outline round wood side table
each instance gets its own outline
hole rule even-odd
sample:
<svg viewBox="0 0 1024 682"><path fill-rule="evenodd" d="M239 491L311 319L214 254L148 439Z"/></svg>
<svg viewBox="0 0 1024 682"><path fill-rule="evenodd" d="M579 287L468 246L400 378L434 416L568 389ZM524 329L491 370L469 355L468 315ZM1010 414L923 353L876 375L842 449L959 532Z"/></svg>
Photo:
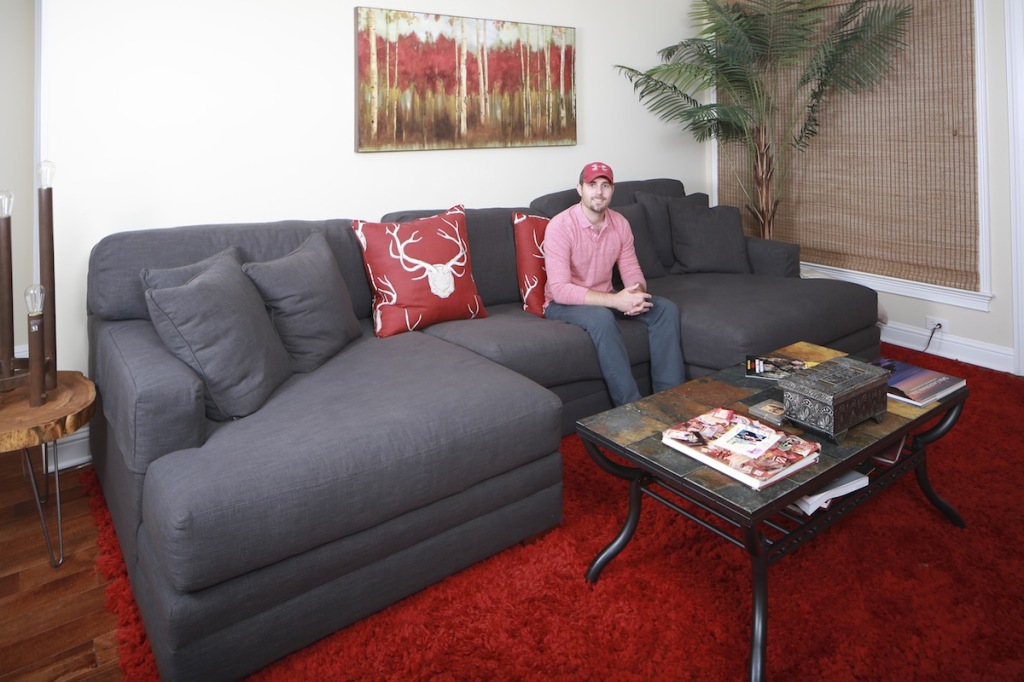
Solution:
<svg viewBox="0 0 1024 682"><path fill-rule="evenodd" d="M58 371L56 388L47 392L47 400L42 406L30 407L28 386L22 386L7 392L0 393L0 452L12 452L20 449L27 469L51 564L54 568L63 564L64 556L57 440L73 433L86 424L92 416L96 396L95 385L80 372ZM59 552L55 555L43 507L49 501L49 488L46 467L47 452L52 453L56 494L56 507ZM44 494L40 495L35 472L28 449L36 446L42 447Z"/></svg>

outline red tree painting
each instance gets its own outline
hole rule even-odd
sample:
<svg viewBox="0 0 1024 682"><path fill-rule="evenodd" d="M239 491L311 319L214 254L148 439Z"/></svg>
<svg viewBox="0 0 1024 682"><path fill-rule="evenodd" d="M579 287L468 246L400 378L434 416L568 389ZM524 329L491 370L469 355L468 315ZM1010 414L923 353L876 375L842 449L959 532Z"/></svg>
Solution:
<svg viewBox="0 0 1024 682"><path fill-rule="evenodd" d="M576 144L574 58L575 32L572 28L358 7L356 11L357 41L357 152L380 151L558 145Z"/></svg>

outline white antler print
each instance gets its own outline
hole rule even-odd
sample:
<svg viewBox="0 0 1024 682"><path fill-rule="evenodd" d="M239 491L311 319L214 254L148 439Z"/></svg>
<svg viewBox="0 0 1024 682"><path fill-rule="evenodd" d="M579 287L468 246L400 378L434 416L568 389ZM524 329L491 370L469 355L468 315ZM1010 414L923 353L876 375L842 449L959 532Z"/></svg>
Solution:
<svg viewBox="0 0 1024 682"><path fill-rule="evenodd" d="M374 321L375 331L379 333L383 327L382 313L385 306L393 306L397 301L398 295L393 285L386 276L376 279L379 298L374 310ZM422 321L422 315L419 315L415 321L410 320L409 310L405 308L404 312L407 330L412 331L416 329Z"/></svg>
<svg viewBox="0 0 1024 682"><path fill-rule="evenodd" d="M535 276L531 277L528 275L524 275L523 282L524 285L521 291L521 295L524 301L523 308L526 309L527 305L525 302L529 297L532 292L539 284L539 277Z"/></svg>
<svg viewBox="0 0 1024 682"><path fill-rule="evenodd" d="M353 221L352 226L363 251L365 252L367 248L367 241L364 233L365 221Z"/></svg>
<svg viewBox="0 0 1024 682"><path fill-rule="evenodd" d="M434 264L409 256L405 250L408 245L419 242L418 231L414 231L408 239L402 241L398 235L400 226L396 224L387 229L387 234L392 237L393 243L388 247L391 257L397 259L407 272L415 272L422 269L424 274L414 279L427 278L430 291L440 298L447 298L455 291L455 276L461 277L464 273L455 271L455 268L464 266L468 261L468 251L456 225L444 219L445 224L451 225L455 234L454 238L439 227L437 232L440 237L458 245L458 253L447 262Z"/></svg>
<svg viewBox="0 0 1024 682"><path fill-rule="evenodd" d="M375 331L379 333L382 329L382 308L385 306L391 306L395 304L398 298L397 293L394 287L386 276L377 279L377 291L379 298L374 311L374 321Z"/></svg>
<svg viewBox="0 0 1024 682"><path fill-rule="evenodd" d="M544 247L544 243L543 239L538 240L538 234L535 229L533 232L533 238L537 251L533 256L542 260L545 258Z"/></svg>
<svg viewBox="0 0 1024 682"><path fill-rule="evenodd" d="M409 310L405 308L404 312L407 330L412 331L416 329L423 320L422 314L418 316L415 322L410 321Z"/></svg>

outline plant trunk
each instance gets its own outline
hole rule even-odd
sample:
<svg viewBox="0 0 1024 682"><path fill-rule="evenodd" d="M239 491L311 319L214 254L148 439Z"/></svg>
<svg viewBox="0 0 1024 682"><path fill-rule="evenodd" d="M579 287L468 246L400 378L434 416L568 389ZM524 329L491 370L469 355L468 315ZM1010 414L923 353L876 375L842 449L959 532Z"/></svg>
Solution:
<svg viewBox="0 0 1024 682"><path fill-rule="evenodd" d="M757 204L753 211L758 222L759 236L764 239L772 239L774 219L778 203L774 196L774 155L765 127L759 127L754 130L756 148L754 162L753 179Z"/></svg>

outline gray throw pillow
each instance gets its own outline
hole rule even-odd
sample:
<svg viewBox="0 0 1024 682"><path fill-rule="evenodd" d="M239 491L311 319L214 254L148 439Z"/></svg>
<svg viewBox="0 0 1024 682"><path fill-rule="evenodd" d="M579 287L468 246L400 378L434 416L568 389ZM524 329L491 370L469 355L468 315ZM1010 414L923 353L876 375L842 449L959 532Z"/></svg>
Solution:
<svg viewBox="0 0 1024 682"><path fill-rule="evenodd" d="M292 371L307 372L315 369L361 335L360 325L353 311L349 292L325 237L321 231L314 231L301 246L288 255L268 262L243 264L242 269L254 283L270 311L273 324L291 358Z"/></svg>
<svg viewBox="0 0 1024 682"><path fill-rule="evenodd" d="M219 257L207 268L181 285L164 288L149 288L146 292L147 306L156 331L171 353L191 367L205 382L206 416L219 421L242 417L258 410L269 396L291 373L289 356L275 330L258 291L234 257Z"/></svg>
<svg viewBox="0 0 1024 682"><path fill-rule="evenodd" d="M666 276L668 274L657 254L650 235L644 207L637 203L614 208L628 220L634 237L634 246L640 266L646 279L652 279Z"/></svg>
<svg viewBox="0 0 1024 682"><path fill-rule="evenodd" d="M214 263L223 257L230 257L236 262L241 263L241 254L237 247L231 246L209 257L198 262L177 267L160 269L143 269L140 274L144 289L158 288L165 288L183 285L197 275L205 271Z"/></svg>
<svg viewBox="0 0 1024 682"><path fill-rule="evenodd" d="M673 252L678 265L671 271L686 273L708 272L721 273L751 273L747 251L746 238L742 229L742 219L739 208L731 206L718 206L710 208L678 200L667 202L671 223Z"/></svg>
<svg viewBox="0 0 1024 682"><path fill-rule="evenodd" d="M638 203L643 206L652 243L660 261L664 268L671 268L677 263L673 251L673 239L671 219L669 213L669 205L674 202L687 206L702 206L706 207L710 204L708 195L703 193L695 193L679 197L667 196L640 191L636 191L635 195Z"/></svg>

